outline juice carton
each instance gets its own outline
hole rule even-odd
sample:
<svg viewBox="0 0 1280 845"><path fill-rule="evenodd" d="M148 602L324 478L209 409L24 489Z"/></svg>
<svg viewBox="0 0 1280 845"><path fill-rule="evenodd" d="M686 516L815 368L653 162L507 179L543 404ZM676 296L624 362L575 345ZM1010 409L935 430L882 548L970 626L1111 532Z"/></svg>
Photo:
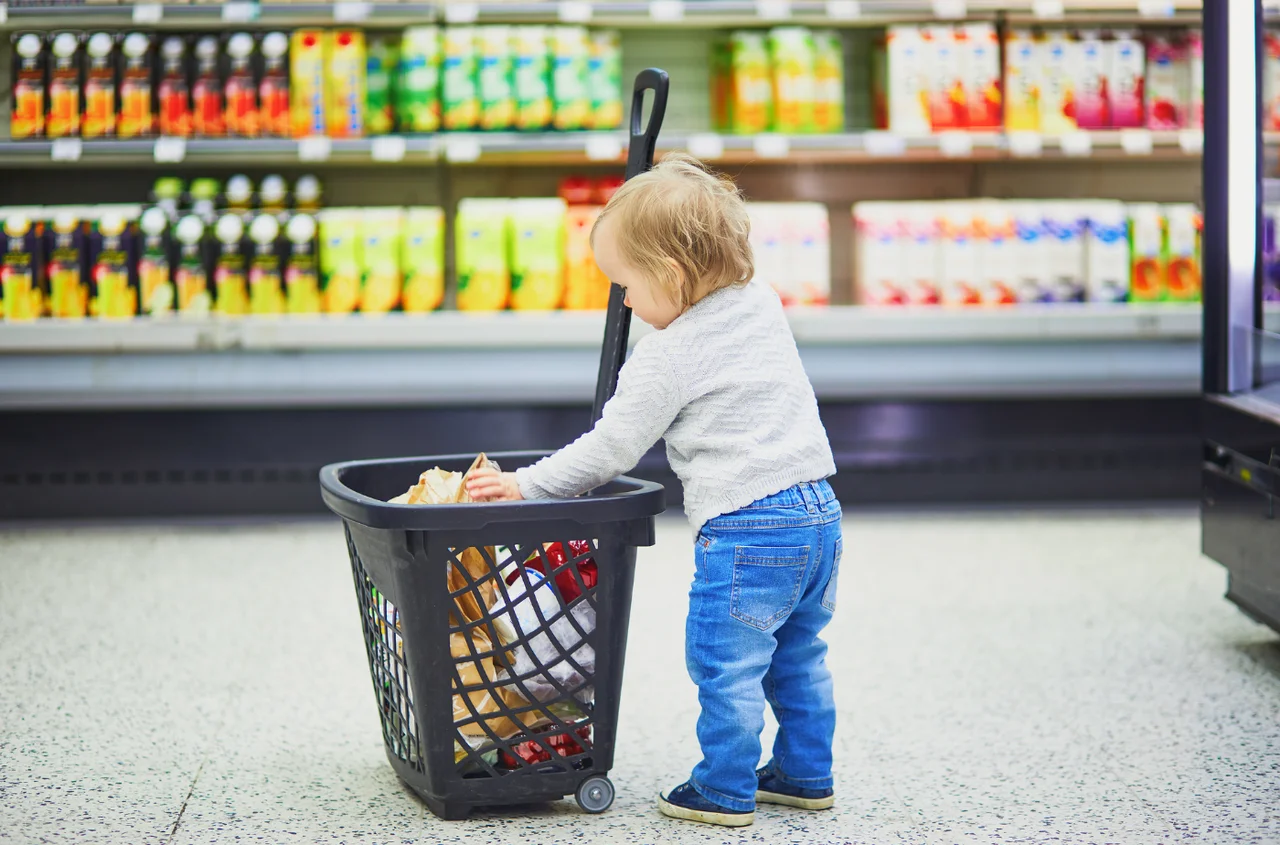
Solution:
<svg viewBox="0 0 1280 845"><path fill-rule="evenodd" d="M942 301L939 266L942 259L940 216L938 203L925 201L890 204L895 215L890 224L900 242L899 267L898 272L905 298L905 305L939 305Z"/></svg>
<svg viewBox="0 0 1280 845"><path fill-rule="evenodd" d="M496 311L506 308L510 294L511 282L509 259L509 199L465 199L459 200L455 223L455 262L458 279L457 308L463 311Z"/></svg>
<svg viewBox="0 0 1280 845"><path fill-rule="evenodd" d="M195 42L196 69L192 90L193 114L193 134L202 137L218 137L226 134L224 92L219 65L220 50L218 38L206 35Z"/></svg>
<svg viewBox="0 0 1280 845"><path fill-rule="evenodd" d="M32 207L8 207L0 210L0 302L3 306L3 318L10 321L28 321L43 317L46 308L45 295L41 285L43 274L42 225L38 218L40 209Z"/></svg>
<svg viewBox="0 0 1280 845"><path fill-rule="evenodd" d="M1147 70L1146 75L1147 127L1156 130L1178 129L1185 124L1185 114L1189 98L1189 75L1187 57L1184 45L1173 37L1165 35L1152 35L1147 42Z"/></svg>
<svg viewBox="0 0 1280 845"><path fill-rule="evenodd" d="M964 44L967 51L965 66L965 96L967 104L967 124L969 129L981 131L998 131L1002 126L1003 104L1000 58L1000 45L995 27L986 23L971 23L963 26Z"/></svg>
<svg viewBox="0 0 1280 845"><path fill-rule="evenodd" d="M60 32L50 37L49 46L50 53L48 111L46 121L46 133L49 138L75 137L80 135L82 118L81 105L81 93L82 37L76 33Z"/></svg>
<svg viewBox="0 0 1280 845"><path fill-rule="evenodd" d="M12 70L11 138L17 140L40 138L45 135L46 115L46 67L49 58L44 40L38 33L15 34L12 38L13 61Z"/></svg>
<svg viewBox="0 0 1280 845"><path fill-rule="evenodd" d="M769 57L772 71L773 109L773 131L786 133L804 133L814 131L815 75L814 71L815 47L811 33L806 27L775 27L768 34Z"/></svg>
<svg viewBox="0 0 1280 845"><path fill-rule="evenodd" d="M177 221L174 230L174 239L177 244L177 262L174 274L177 297L177 308L180 314L193 317L205 317L212 311L213 299L209 283L209 242L206 231L206 223L198 214L188 214Z"/></svg>
<svg viewBox="0 0 1280 845"><path fill-rule="evenodd" d="M170 238L170 218L166 210L158 206L154 206L144 211L139 220L139 235L140 241L138 274L139 278L139 303L141 312L148 315L157 316L169 313L175 306L175 295L173 281L172 250Z"/></svg>
<svg viewBox="0 0 1280 845"><path fill-rule="evenodd" d="M229 64L224 90L225 111L224 122L226 134L235 137L258 137L260 114L258 99L258 88L254 78L255 44L254 37L245 31L230 35L225 46Z"/></svg>
<svg viewBox="0 0 1280 845"><path fill-rule="evenodd" d="M405 212L401 264L404 276L403 310L412 313L425 313L439 308L443 301L445 289L444 272L445 225L443 209L436 207L410 207Z"/></svg>
<svg viewBox="0 0 1280 845"><path fill-rule="evenodd" d="M365 117L366 129L370 135L385 135L395 130L395 93L393 89L397 74L399 51L394 40L385 36L370 36L367 45L366 85L366 110Z"/></svg>
<svg viewBox="0 0 1280 845"><path fill-rule="evenodd" d="M365 208L362 215L361 244L363 271L360 310L365 313L385 313L399 308L403 286L401 264L404 211L399 208Z"/></svg>
<svg viewBox="0 0 1280 845"><path fill-rule="evenodd" d="M1110 51L1098 31L1086 31L1079 34L1079 74L1077 84L1076 118L1079 128L1090 130L1102 129L1110 126L1109 57Z"/></svg>
<svg viewBox="0 0 1280 845"><path fill-rule="evenodd" d="M821 30L813 32L814 48L814 101L813 120L815 132L836 133L843 131L845 121L845 90L843 40L836 30Z"/></svg>
<svg viewBox="0 0 1280 845"><path fill-rule="evenodd" d="M1086 300L1092 302L1126 302L1129 296L1130 269L1129 262L1128 217L1124 204L1118 201L1099 200L1088 203L1086 210L1085 249L1085 278Z"/></svg>
<svg viewBox="0 0 1280 845"><path fill-rule="evenodd" d="M511 128L515 115L515 101L512 80L512 43L510 27L501 25L478 27L478 94L480 105L479 128L486 130L502 130Z"/></svg>
<svg viewBox="0 0 1280 845"><path fill-rule="evenodd" d="M317 227L315 217L308 213L297 213L288 218L284 228L287 254L284 277L286 296L286 312L292 314L319 314L322 308L317 257Z"/></svg>
<svg viewBox="0 0 1280 845"><path fill-rule="evenodd" d="M1016 240L1014 244L1017 300L1021 303L1041 303L1053 301L1047 254L1049 250L1048 237L1044 223L1043 204L1037 201L1020 201L1007 203L1014 222Z"/></svg>
<svg viewBox="0 0 1280 845"><path fill-rule="evenodd" d="M249 295L248 312L257 315L276 315L285 313L285 292L283 276L283 264L279 240L280 226L278 219L272 214L262 213L253 218L248 231L251 254L248 277Z"/></svg>
<svg viewBox="0 0 1280 845"><path fill-rule="evenodd" d="M1193 204L1170 204L1162 207L1166 222L1166 298L1175 301L1193 302L1200 301L1202 286L1200 248L1203 225L1198 209Z"/></svg>
<svg viewBox="0 0 1280 845"><path fill-rule="evenodd" d="M289 37L283 32L271 32L262 37L260 48L263 64L262 74L258 86L258 97L260 113L260 132L267 137L287 138L291 136L289 79L287 59L289 46Z"/></svg>
<svg viewBox="0 0 1280 845"><path fill-rule="evenodd" d="M121 66L119 92L120 104L116 134L122 139L152 136L155 130L155 118L152 100L152 39L150 35L134 32L125 36L120 43L120 56Z"/></svg>
<svg viewBox="0 0 1280 845"><path fill-rule="evenodd" d="M362 253L362 214L360 209L348 208L330 208L318 213L320 250L320 281L323 312L334 314L348 314L355 311L360 301L363 270Z"/></svg>
<svg viewBox="0 0 1280 845"><path fill-rule="evenodd" d="M897 213L892 203L878 202L860 202L853 205L853 217L855 233L855 288L858 302L869 305L908 305L907 283L902 274L904 245L901 239Z"/></svg>
<svg viewBox="0 0 1280 845"><path fill-rule="evenodd" d="M827 208L823 203L797 202L783 204L782 224L790 272L787 284L791 299L795 305L812 306L829 304L831 291L829 222Z"/></svg>
<svg viewBox="0 0 1280 845"><path fill-rule="evenodd" d="M237 213L226 213L219 217L214 226L214 236L216 252L214 280L214 311L220 315L239 316L247 314L249 310L248 269L246 257L245 228L242 216Z"/></svg>
<svg viewBox="0 0 1280 845"><path fill-rule="evenodd" d="M923 38L929 46L929 112L931 128L934 132L966 128L968 123L965 70L962 62L968 51L967 43L962 43L955 28L950 26L926 26L923 30Z"/></svg>
<svg viewBox="0 0 1280 845"><path fill-rule="evenodd" d="M882 76L883 82L878 88L884 92L879 96L884 105L876 110L885 116L881 127L906 136L928 135L931 129L930 90L932 79L934 46L932 41L926 41L920 28L915 26L892 26L887 29Z"/></svg>
<svg viewBox="0 0 1280 845"><path fill-rule="evenodd" d="M730 132L732 87L731 52L728 37L712 39L709 45L709 73L711 89L710 98L710 115L711 129L717 132Z"/></svg>
<svg viewBox="0 0 1280 845"><path fill-rule="evenodd" d="M1108 84L1110 111L1110 125L1115 128L1132 128L1141 127L1145 121L1146 53L1144 44L1131 32L1119 31L1114 33L1107 45L1109 54Z"/></svg>
<svg viewBox="0 0 1280 845"><path fill-rule="evenodd" d="M81 134L86 139L110 138L115 136L117 119L116 86L116 69L117 63L115 38L105 31L91 34L85 43L84 51L85 73L83 87L84 107Z"/></svg>
<svg viewBox="0 0 1280 845"><path fill-rule="evenodd" d="M1041 109L1040 102L1044 85L1043 79L1045 46L1042 39L1029 30L1010 29L1005 40L1005 90L1007 98L1004 118L1007 131L1025 131L1038 132L1041 128Z"/></svg>
<svg viewBox="0 0 1280 845"><path fill-rule="evenodd" d="M169 36L160 44L161 68L157 92L157 118L159 135L175 137L189 137L193 130L193 119L190 87L187 68L187 42L181 36Z"/></svg>
<svg viewBox="0 0 1280 845"><path fill-rule="evenodd" d="M289 52L290 64L291 133L295 137L326 135L327 125L327 86L325 34L321 30L309 29L299 29L292 33Z"/></svg>
<svg viewBox="0 0 1280 845"><path fill-rule="evenodd" d="M550 50L547 28L543 26L513 26L513 84L516 107L515 125L518 130L540 130L548 127L552 119L553 105L551 95L550 66Z"/></svg>
<svg viewBox="0 0 1280 845"><path fill-rule="evenodd" d="M773 99L774 91L768 41L762 33L751 31L739 31L731 34L727 43L728 94L727 105L727 131L737 134L752 134L768 131L773 125L774 104Z"/></svg>
<svg viewBox="0 0 1280 845"><path fill-rule="evenodd" d="M1012 211L1007 203L993 200L984 200L975 203L974 228L978 252L979 292L982 303L992 305L1008 305L1017 303L1017 239L1016 226Z"/></svg>
<svg viewBox="0 0 1280 845"><path fill-rule="evenodd" d="M1047 260L1052 302L1080 302L1085 298L1084 214L1080 203L1067 201L1044 203L1044 224L1048 249L1044 255Z"/></svg>
<svg viewBox="0 0 1280 845"><path fill-rule="evenodd" d="M359 138L365 135L364 119L366 104L367 78L367 59L363 31L343 29L329 33L327 93L328 111L327 127L329 136L335 138Z"/></svg>
<svg viewBox="0 0 1280 845"><path fill-rule="evenodd" d="M85 220L85 208L62 207L55 209L45 233L44 283L40 288L48 293L48 314L55 318L85 318L88 314L89 291L86 260L87 256L88 226Z"/></svg>
<svg viewBox="0 0 1280 845"><path fill-rule="evenodd" d="M591 104L591 113L587 123L588 128L599 130L617 129L622 125L623 117L620 33L616 30L595 30L590 33L587 86Z"/></svg>
<svg viewBox="0 0 1280 845"><path fill-rule="evenodd" d="M587 85L587 72L589 47L586 28L577 26L555 26L550 29L553 110L552 121L554 128L561 130L573 130L585 128L591 112L591 100Z"/></svg>
<svg viewBox="0 0 1280 845"><path fill-rule="evenodd" d="M1076 87L1080 66L1080 43L1073 34L1055 30L1047 36L1041 55L1043 62L1043 68L1040 104L1040 131L1048 135L1059 135L1074 131L1078 128L1076 113L1077 104Z"/></svg>
<svg viewBox="0 0 1280 845"><path fill-rule="evenodd" d="M442 112L443 129L452 130L474 129L478 126L480 109L477 80L478 62L476 27L468 26L450 26L443 29Z"/></svg>
<svg viewBox="0 0 1280 845"><path fill-rule="evenodd" d="M1204 76L1203 33L1196 28L1187 33L1188 70L1190 93L1190 99L1186 125L1193 128L1204 128Z"/></svg>
<svg viewBox="0 0 1280 845"><path fill-rule="evenodd" d="M595 262L590 242L590 233L602 208L595 205L569 205L566 210L565 293L563 307L568 310L602 310L607 308L611 284Z"/></svg>
<svg viewBox="0 0 1280 845"><path fill-rule="evenodd" d="M785 307L795 304L791 283L791 268L788 259L788 252L783 212L779 203L759 202L748 202L747 209L751 226L749 240L753 255L755 270L755 277L768 282L778 295Z"/></svg>
<svg viewBox="0 0 1280 845"><path fill-rule="evenodd" d="M515 310L552 310L559 307L564 297L564 282L565 226L566 204L562 198L513 199L511 206L511 307Z"/></svg>
<svg viewBox="0 0 1280 845"><path fill-rule="evenodd" d="M942 305L969 306L982 304L981 281L978 263L979 253L974 217L974 204L966 201L946 201L938 204L939 209L938 218L940 246L939 283Z"/></svg>
<svg viewBox="0 0 1280 845"><path fill-rule="evenodd" d="M1130 228L1131 300L1141 302L1159 301L1165 298L1166 278L1164 220L1161 206L1153 203L1135 203L1128 205L1129 223Z"/></svg>
<svg viewBox="0 0 1280 845"><path fill-rule="evenodd" d="M118 205L106 205L95 208L91 213L93 218L90 230L88 256L90 285L89 314L102 319L127 319L137 315L139 306L139 286L137 274L138 242L137 219L142 211L138 206Z"/></svg>
<svg viewBox="0 0 1280 845"><path fill-rule="evenodd" d="M440 30L434 26L414 26L404 30L400 46L398 80L395 86L395 110L400 129L405 132L437 132L441 125L440 82L441 53Z"/></svg>

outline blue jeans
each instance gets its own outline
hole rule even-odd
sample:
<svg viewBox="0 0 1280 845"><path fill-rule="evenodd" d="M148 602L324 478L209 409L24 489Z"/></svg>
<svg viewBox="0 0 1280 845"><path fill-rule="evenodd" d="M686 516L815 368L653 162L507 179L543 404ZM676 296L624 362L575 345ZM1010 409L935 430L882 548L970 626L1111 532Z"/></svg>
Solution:
<svg viewBox="0 0 1280 845"><path fill-rule="evenodd" d="M707 522L698 534L695 550L696 574L691 589L686 635L686 659L690 676L698 687L701 710L696 729L703 756L689 782L706 799L734 811L754 810L765 702L771 706L779 725L770 768L785 784L814 789L830 788L835 715L831 675L825 663L827 645L817 636L832 618L841 550L841 509L827 481L804 483Z"/></svg>

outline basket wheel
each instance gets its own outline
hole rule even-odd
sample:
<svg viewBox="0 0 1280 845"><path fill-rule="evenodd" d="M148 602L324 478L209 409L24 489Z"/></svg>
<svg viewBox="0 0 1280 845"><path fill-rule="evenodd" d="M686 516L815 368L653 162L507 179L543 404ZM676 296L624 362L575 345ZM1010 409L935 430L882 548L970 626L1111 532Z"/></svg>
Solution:
<svg viewBox="0 0 1280 845"><path fill-rule="evenodd" d="M610 807L615 797L615 789L609 778L602 776L592 776L583 781L576 791L575 798L580 808L587 813L595 814L602 813Z"/></svg>

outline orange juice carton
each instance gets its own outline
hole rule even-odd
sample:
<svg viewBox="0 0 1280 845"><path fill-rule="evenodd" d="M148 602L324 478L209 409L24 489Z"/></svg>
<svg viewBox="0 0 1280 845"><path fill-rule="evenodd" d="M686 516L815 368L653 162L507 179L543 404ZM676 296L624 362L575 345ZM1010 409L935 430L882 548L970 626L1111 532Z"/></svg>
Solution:
<svg viewBox="0 0 1280 845"><path fill-rule="evenodd" d="M1054 31L1047 36L1041 54L1043 65L1040 105L1040 131L1047 135L1059 135L1074 131L1079 127L1076 118L1077 83L1080 65L1080 43L1072 32Z"/></svg>
<svg viewBox="0 0 1280 845"><path fill-rule="evenodd" d="M27 32L12 36L12 91L10 137L15 140L39 138L45 136L46 116L46 71L49 55L44 38L39 33Z"/></svg>
<svg viewBox="0 0 1280 845"><path fill-rule="evenodd" d="M116 40L111 33L97 32L89 36L84 45L85 67L83 88L84 108L81 135L87 139L111 138L115 136L117 123L116 76L117 59L116 52Z"/></svg>
<svg viewBox="0 0 1280 845"><path fill-rule="evenodd" d="M289 51L290 73L291 128L293 136L299 138L326 134L328 118L327 107L326 39L323 31L315 29L299 29L292 32Z"/></svg>
<svg viewBox="0 0 1280 845"><path fill-rule="evenodd" d="M479 105L479 127L485 130L500 130L512 128L516 107L512 81L512 37L510 27L501 24L477 27L478 39L478 65L477 78Z"/></svg>
<svg viewBox="0 0 1280 845"><path fill-rule="evenodd" d="M515 199L511 203L511 309L533 311L553 310L559 307L564 297L565 251L565 226L566 204L560 197Z"/></svg>
<svg viewBox="0 0 1280 845"><path fill-rule="evenodd" d="M465 198L459 201L455 218L455 264L457 276L457 308L463 311L497 311L507 308L511 291L510 242L510 200Z"/></svg>
<svg viewBox="0 0 1280 845"><path fill-rule="evenodd" d="M1079 33L1079 72L1077 84L1076 120L1080 129L1093 130L1106 128L1111 125L1108 63L1109 51L1099 31L1090 30Z"/></svg>
<svg viewBox="0 0 1280 845"><path fill-rule="evenodd" d="M814 112L813 119L815 132L836 133L843 131L845 123L845 91L843 39L837 30L820 30L813 33L814 45Z"/></svg>
<svg viewBox="0 0 1280 845"><path fill-rule="evenodd" d="M1048 250L1042 203L1038 201L1014 201L1006 204L1013 218L1015 234L1014 252L1015 256L1017 300L1021 303L1040 303L1052 301L1051 290L1046 254Z"/></svg>
<svg viewBox="0 0 1280 845"><path fill-rule="evenodd" d="M274 214L260 213L251 220L248 229L248 239L251 256L248 277L249 299L248 312L257 315L277 315L285 313L286 305L279 220Z"/></svg>
<svg viewBox="0 0 1280 845"><path fill-rule="evenodd" d="M121 139L151 136L155 129L155 117L152 98L153 50L153 37L137 31L124 36L120 43L119 111L118 115L117 134Z"/></svg>
<svg viewBox="0 0 1280 845"><path fill-rule="evenodd" d="M1203 226L1198 209L1192 204L1168 204L1163 207L1166 224L1165 252L1166 260L1166 299L1173 301L1194 302L1200 301L1202 289L1200 247Z"/></svg>
<svg viewBox="0 0 1280 845"><path fill-rule="evenodd" d="M941 242L940 214L939 203L931 201L893 203L896 217L892 224L901 244L899 272L907 305L938 305L943 301L940 283Z"/></svg>
<svg viewBox="0 0 1280 845"><path fill-rule="evenodd" d="M877 63L878 72L876 113L880 116L876 126L907 136L927 135L931 132L930 107L930 88L933 70L933 42L925 40L920 26L890 26L886 33L883 59Z"/></svg>
<svg viewBox="0 0 1280 845"><path fill-rule="evenodd" d="M141 212L141 206L128 204L113 204L93 207L88 213L91 219L88 250L90 292L89 297L89 314L104 319L127 319L136 316L139 310L138 257L138 233L137 222Z"/></svg>
<svg viewBox="0 0 1280 845"><path fill-rule="evenodd" d="M722 130L736 134L752 134L768 131L773 125L774 92L768 42L764 33L753 31L738 31L730 34L722 49L720 62L724 93L724 103L719 120Z"/></svg>
<svg viewBox="0 0 1280 845"><path fill-rule="evenodd" d="M603 310L607 308L611 284L595 262L590 242L590 233L603 207L596 205L568 205L566 211L565 289L564 308L570 310Z"/></svg>
<svg viewBox="0 0 1280 845"><path fill-rule="evenodd" d="M49 73L46 133L49 138L77 137L81 134L82 112L82 94L81 75L83 60L82 35L71 32L60 32L49 36Z"/></svg>
<svg viewBox="0 0 1280 845"><path fill-rule="evenodd" d="M855 284L856 300L861 304L881 306L908 304L907 285L902 275L903 251L897 204L885 202L860 202L853 205L853 215L855 254Z"/></svg>
<svg viewBox="0 0 1280 845"><path fill-rule="evenodd" d="M169 212L161 206L152 206L144 211L139 219L139 236L140 240L138 277L139 281L140 312L152 316L167 315L175 309L176 300L173 277L172 237Z"/></svg>
<svg viewBox="0 0 1280 845"><path fill-rule="evenodd" d="M1044 204L1044 224L1048 248L1046 255L1049 266L1051 299L1055 302L1079 302L1085 299L1085 261L1084 244L1085 214L1081 203L1070 201L1052 201Z"/></svg>
<svg viewBox="0 0 1280 845"><path fill-rule="evenodd" d="M967 43L961 41L961 35L955 27L946 25L925 26L923 33L924 40L930 46L928 64L930 75L928 96L930 123L933 132L967 128L968 123L968 111L966 95L966 75Z"/></svg>
<svg viewBox="0 0 1280 845"><path fill-rule="evenodd" d="M1115 31L1107 44L1109 56L1108 85L1110 112L1110 125L1114 128L1134 128L1143 126L1145 118L1146 50L1142 41L1129 31Z"/></svg>
<svg viewBox="0 0 1280 845"><path fill-rule="evenodd" d="M804 27L788 26L771 29L767 37L772 79L773 101L773 131L786 133L805 133L814 131L815 75L815 46L810 30Z"/></svg>
<svg viewBox="0 0 1280 845"><path fill-rule="evenodd" d="M28 321L43 317L46 309L45 294L42 288L43 232L42 211L37 207L0 207L0 306L6 321Z"/></svg>
<svg viewBox="0 0 1280 845"><path fill-rule="evenodd" d="M1004 47L1005 74L1005 128L1009 131L1025 131L1038 132L1041 128L1041 113L1040 102L1043 90L1044 46L1043 39L1027 29L1012 29L1007 32Z"/></svg>
<svg viewBox="0 0 1280 845"><path fill-rule="evenodd" d="M362 277L360 308L362 313L380 314L395 310L401 303L403 281L401 265L404 210L400 208L364 208L361 217L361 241Z"/></svg>
<svg viewBox="0 0 1280 845"><path fill-rule="evenodd" d="M443 209L436 207L412 207L405 210L401 262L404 279L403 310L409 313L425 313L439 308L443 301L445 289L444 268L445 227Z"/></svg>
<svg viewBox="0 0 1280 845"><path fill-rule="evenodd" d="M323 308L320 286L320 275L317 257L318 246L316 218L311 214L303 212L289 216L284 226L286 257L284 275L286 312L292 314L319 314Z"/></svg>
<svg viewBox="0 0 1280 845"><path fill-rule="evenodd" d="M234 137L257 137L260 133L260 114L258 98L258 88L255 80L256 46L254 36L246 32L231 34L226 40L225 49L228 60L228 65L224 89L225 113L224 122L227 135Z"/></svg>
<svg viewBox="0 0 1280 845"><path fill-rule="evenodd" d="M995 27L988 23L969 23L962 28L965 57L965 95L967 107L967 125L969 129L980 131L998 131L1002 126L1003 103L1000 58L1000 45Z"/></svg>
<svg viewBox="0 0 1280 845"><path fill-rule="evenodd" d="M363 242L362 233L363 214L360 208L328 208L318 213L320 255L320 287L322 311L332 314L348 314L354 312L360 304L363 275L362 246Z"/></svg>
<svg viewBox="0 0 1280 845"><path fill-rule="evenodd" d="M1008 204L997 200L982 200L975 203L974 227L978 250L979 290L982 303L992 305L1009 305L1018 302L1016 276L1017 270L1016 227L1012 212Z"/></svg>
<svg viewBox="0 0 1280 845"><path fill-rule="evenodd" d="M831 291L830 268L830 245L828 212L825 204L810 202L782 203L782 224L787 247L789 278L786 283L792 301L797 305L812 306L829 304Z"/></svg>
<svg viewBox="0 0 1280 845"><path fill-rule="evenodd" d="M938 204L939 235L941 247L939 265L939 283L942 304L956 306L970 306L982 304L980 269L978 265L979 252L975 226L975 203L968 201L947 201Z"/></svg>
<svg viewBox="0 0 1280 845"><path fill-rule="evenodd" d="M1185 125L1185 116L1189 101L1189 65L1185 45L1172 35L1156 34L1149 37L1147 43L1147 65L1145 89L1147 108L1147 127L1156 130L1176 129Z"/></svg>
<svg viewBox="0 0 1280 845"><path fill-rule="evenodd" d="M367 88L367 55L363 30L343 29L329 33L329 41L327 71L328 135L334 138L361 138L366 133L364 124Z"/></svg>
<svg viewBox="0 0 1280 845"><path fill-rule="evenodd" d="M587 128L592 115L590 92L587 83L587 75L590 48L586 28L578 26L552 26L550 30L550 38L553 110L552 120L554 128L561 130L575 130Z"/></svg>
<svg viewBox="0 0 1280 845"><path fill-rule="evenodd" d="M1085 297L1087 301L1115 303L1128 301L1130 276L1128 230L1128 217L1124 204L1118 201L1096 200L1088 203L1085 212Z"/></svg>
<svg viewBox="0 0 1280 845"><path fill-rule="evenodd" d="M1164 216L1160 205L1153 203L1133 203L1128 205L1130 236L1130 258L1131 274L1130 278L1131 300L1139 302L1159 301L1165 298L1166 278Z"/></svg>
<svg viewBox="0 0 1280 845"><path fill-rule="evenodd" d="M87 208L65 206L49 209L44 247L44 283L40 286L48 295L48 314L54 318L78 319L88 316L89 291L86 260L89 227L86 218Z"/></svg>
<svg viewBox="0 0 1280 845"><path fill-rule="evenodd" d="M791 276L785 228L784 204L769 202L748 202L747 209L751 227L749 241L753 255L756 278L766 281L775 291L785 305L796 304L790 284Z"/></svg>
<svg viewBox="0 0 1280 845"><path fill-rule="evenodd" d="M450 26L443 29L442 48L441 112L443 128L449 130L466 130L475 128L479 125L480 107L478 84L478 70L477 29L471 26Z"/></svg>

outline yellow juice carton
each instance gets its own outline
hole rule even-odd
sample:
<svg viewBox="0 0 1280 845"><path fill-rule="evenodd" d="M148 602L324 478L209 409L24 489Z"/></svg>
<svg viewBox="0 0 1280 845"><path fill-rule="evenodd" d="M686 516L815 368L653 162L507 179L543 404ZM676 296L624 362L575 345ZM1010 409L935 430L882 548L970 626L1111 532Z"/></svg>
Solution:
<svg viewBox="0 0 1280 845"><path fill-rule="evenodd" d="M286 296L286 311L291 314L319 314L322 310L322 303L317 256L317 221L310 213L297 213L290 217L284 227L287 254L284 277Z"/></svg>
<svg viewBox="0 0 1280 845"><path fill-rule="evenodd" d="M1198 209L1192 204L1169 204L1162 207L1166 222L1166 298L1173 301L1195 302L1200 301L1202 287L1200 249L1201 235L1203 226Z"/></svg>
<svg viewBox="0 0 1280 845"><path fill-rule="evenodd" d="M1009 131L1027 131L1038 132L1041 128L1041 115L1040 102L1043 83L1042 39L1025 29L1010 29L1005 38L1005 128Z"/></svg>
<svg viewBox="0 0 1280 845"><path fill-rule="evenodd" d="M814 58L814 103L813 120L815 132L836 133L843 131L845 120L845 90L843 42L839 32L832 30L821 30L813 33L815 49Z"/></svg>
<svg viewBox="0 0 1280 845"><path fill-rule="evenodd" d="M565 285L564 308L570 310L603 310L607 308L611 284L595 262L590 242L590 233L603 207L593 205L569 205L566 210Z"/></svg>
<svg viewBox="0 0 1280 845"><path fill-rule="evenodd" d="M815 73L815 45L810 31L804 27L776 27L769 32L768 43L773 82L774 131L786 133L804 133L814 131Z"/></svg>
<svg viewBox="0 0 1280 845"><path fill-rule="evenodd" d="M560 198L515 199L511 205L511 307L515 310L553 310L559 307L564 297L566 202Z"/></svg>
<svg viewBox="0 0 1280 845"><path fill-rule="evenodd" d="M360 304L363 269L361 250L362 214L359 208L329 208L318 213L320 252L320 281L321 303L324 312L332 314L348 314L354 312Z"/></svg>
<svg viewBox="0 0 1280 845"><path fill-rule="evenodd" d="M32 207L0 209L0 300L3 304L3 319L10 321L28 321L44 316L45 300L41 285L41 261L42 255L40 209Z"/></svg>
<svg viewBox="0 0 1280 845"><path fill-rule="evenodd" d="M401 271L401 245L404 211L399 208L367 208L363 210L361 232L362 242L363 280L360 310L364 313L385 313L395 309L400 305L403 282Z"/></svg>
<svg viewBox="0 0 1280 845"><path fill-rule="evenodd" d="M326 39L324 31L313 29L294 30L290 40L289 58L290 68L290 121L293 137L301 137L324 135L327 129L327 104Z"/></svg>
<svg viewBox="0 0 1280 845"><path fill-rule="evenodd" d="M590 33L590 50L588 64L588 90L591 102L591 112L586 127L597 130L616 129L622 125L623 117L620 33L616 30L597 30Z"/></svg>
<svg viewBox="0 0 1280 845"><path fill-rule="evenodd" d="M441 67L441 32L437 26L415 26L404 29L399 52L398 82L393 87L396 114L401 131L414 133L439 131L441 124L440 83Z"/></svg>
<svg viewBox="0 0 1280 845"><path fill-rule="evenodd" d="M507 308L511 290L511 276L509 258L509 212L510 200L465 198L459 201L455 222L455 263L458 281L457 308L463 311L497 311Z"/></svg>
<svg viewBox="0 0 1280 845"><path fill-rule="evenodd" d="M479 126L480 106L478 86L477 28L470 26L449 26L444 28L441 96L442 104L442 123L445 130L468 130Z"/></svg>
<svg viewBox="0 0 1280 845"><path fill-rule="evenodd" d="M248 269L245 251L243 218L239 213L229 212L219 218L214 227L214 236L217 248L214 279L215 297L214 312L228 316L242 316L249 312Z"/></svg>
<svg viewBox="0 0 1280 845"><path fill-rule="evenodd" d="M773 124L774 91L767 37L763 33L752 31L739 31L731 34L726 46L727 88L727 131L737 134L752 134L768 131Z"/></svg>
<svg viewBox="0 0 1280 845"><path fill-rule="evenodd" d="M486 130L504 130L512 127L515 115L515 101L512 74L512 40L510 27L501 25L478 27L478 94L480 105L480 128Z"/></svg>
<svg viewBox="0 0 1280 845"><path fill-rule="evenodd" d="M553 115L552 120L554 128L561 130L576 130L586 128L591 115L591 99L587 84L589 46L586 28L577 26L553 26L550 31L552 79Z"/></svg>
<svg viewBox="0 0 1280 845"><path fill-rule="evenodd" d="M359 138L365 135L365 114L367 90L367 55L364 34L361 30L343 29L329 33L327 98L328 108L328 134L335 138Z"/></svg>
<svg viewBox="0 0 1280 845"><path fill-rule="evenodd" d="M512 28L513 56L513 82L515 102L515 127L522 130L540 130L548 127L552 119L553 106L551 94L550 51L547 28L543 26L517 26Z"/></svg>
<svg viewBox="0 0 1280 845"><path fill-rule="evenodd" d="M87 282L86 263L89 227L85 219L86 208L60 207L52 210L45 234L45 254L44 273L46 281L42 288L47 292L49 315L56 318L71 319L84 318L88 313L89 288Z"/></svg>
<svg viewBox="0 0 1280 845"><path fill-rule="evenodd" d="M410 207L405 212L402 245L402 268L404 277L403 310L410 313L422 313L438 309L443 301L445 288L444 273L445 226L443 209L436 207Z"/></svg>
<svg viewBox="0 0 1280 845"><path fill-rule="evenodd" d="M1162 207L1154 203L1133 203L1128 205L1130 244L1130 297L1132 301L1141 302L1159 301L1165 298L1166 279L1165 223Z"/></svg>
<svg viewBox="0 0 1280 845"><path fill-rule="evenodd" d="M1076 88L1080 70L1082 54L1080 42L1072 32L1053 31L1046 39L1041 54L1043 65L1040 105L1040 131L1047 135L1060 135L1078 130L1076 116Z"/></svg>

